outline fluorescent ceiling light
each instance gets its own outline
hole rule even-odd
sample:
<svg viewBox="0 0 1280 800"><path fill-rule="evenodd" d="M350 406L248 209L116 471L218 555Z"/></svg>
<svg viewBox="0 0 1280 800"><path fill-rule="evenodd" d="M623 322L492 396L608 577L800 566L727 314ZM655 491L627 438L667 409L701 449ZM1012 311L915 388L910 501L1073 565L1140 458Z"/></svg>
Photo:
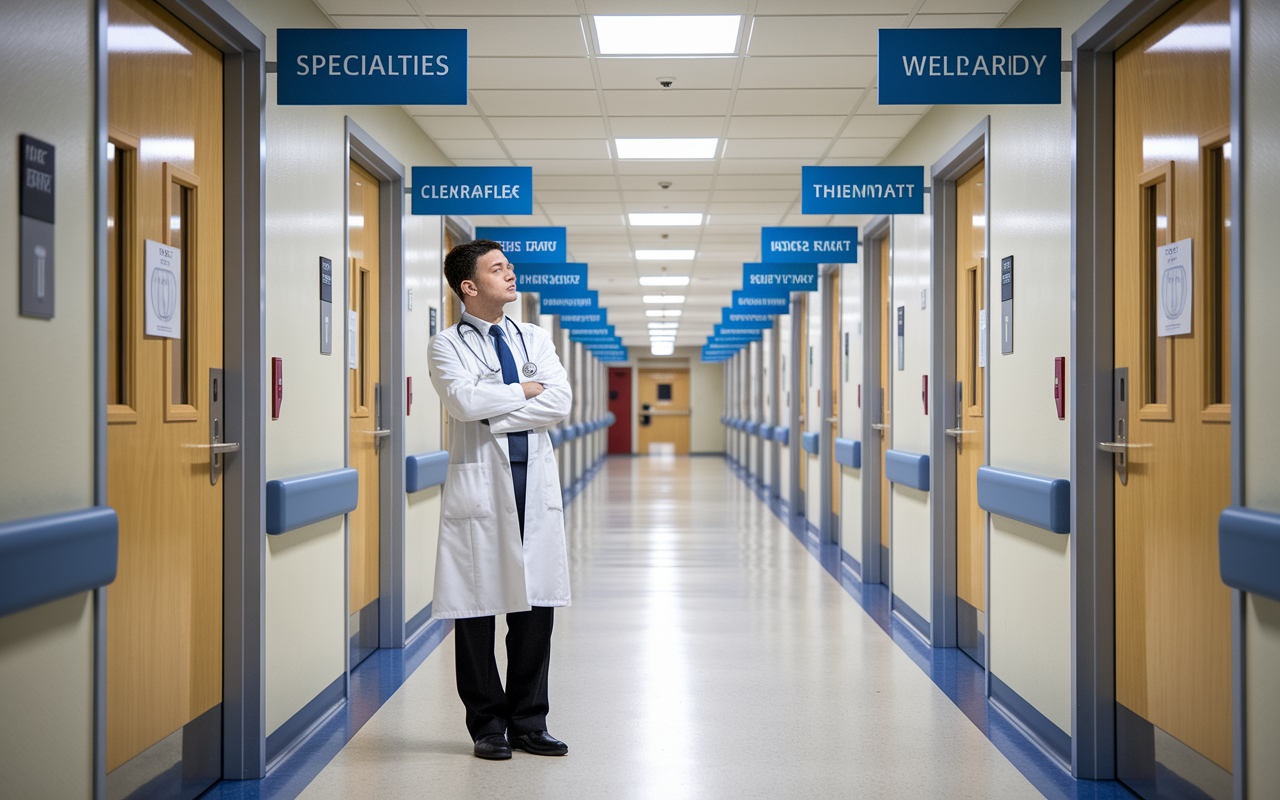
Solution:
<svg viewBox="0 0 1280 800"><path fill-rule="evenodd" d="M659 303L685 303L685 295L663 295L644 295L642 299L644 303L648 304Z"/></svg>
<svg viewBox="0 0 1280 800"><path fill-rule="evenodd" d="M674 329L678 328L679 324L678 322L648 322L648 328L652 331L656 329Z"/></svg>
<svg viewBox="0 0 1280 800"><path fill-rule="evenodd" d="M702 213L628 213L628 218L631 225L638 226L699 226L702 222Z"/></svg>
<svg viewBox="0 0 1280 800"><path fill-rule="evenodd" d="M714 159L719 141L717 138L615 138L617 157L621 159L646 159L665 160Z"/></svg>
<svg viewBox="0 0 1280 800"><path fill-rule="evenodd" d="M651 340L660 339L667 339L674 340L678 334L673 330L660 330L656 331L650 330L649 335Z"/></svg>
<svg viewBox="0 0 1280 800"><path fill-rule="evenodd" d="M655 342L651 344L651 354L658 356L666 356L674 354L674 342Z"/></svg>
<svg viewBox="0 0 1280 800"><path fill-rule="evenodd" d="M687 286L690 282L689 276L643 276L638 279L641 286Z"/></svg>
<svg viewBox="0 0 1280 800"><path fill-rule="evenodd" d="M648 317L681 317L682 311L678 309L656 309L654 310L646 310L645 315Z"/></svg>
<svg viewBox="0 0 1280 800"><path fill-rule="evenodd" d="M594 20L601 55L707 55L734 54L737 49L738 34L741 17L737 15L643 15L595 15Z"/></svg>
<svg viewBox="0 0 1280 800"><path fill-rule="evenodd" d="M674 261L681 260L693 260L696 254L696 250L667 250L635 250L635 256L637 260L655 261L670 260ZM685 277L676 282L663 282L671 279L659 278L640 278L641 285L688 285L689 279Z"/></svg>

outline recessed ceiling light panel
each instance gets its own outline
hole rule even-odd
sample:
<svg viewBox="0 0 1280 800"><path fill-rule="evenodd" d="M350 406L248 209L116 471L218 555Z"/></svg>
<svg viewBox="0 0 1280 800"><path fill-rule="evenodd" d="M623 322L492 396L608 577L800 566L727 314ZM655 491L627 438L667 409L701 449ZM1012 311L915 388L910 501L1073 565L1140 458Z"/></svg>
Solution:
<svg viewBox="0 0 1280 800"><path fill-rule="evenodd" d="M703 215L699 213L628 213L628 220L632 226L697 226L701 224Z"/></svg>
<svg viewBox="0 0 1280 800"><path fill-rule="evenodd" d="M727 55L736 53L741 19L739 15L597 15L593 17L601 55Z"/></svg>
<svg viewBox="0 0 1280 800"><path fill-rule="evenodd" d="M638 279L641 286L685 286L689 284L690 280L689 276L643 276Z"/></svg>
<svg viewBox="0 0 1280 800"><path fill-rule="evenodd" d="M685 303L685 296L681 295L671 295L661 294L659 295L644 295L642 299L644 303L649 304L672 303Z"/></svg>
<svg viewBox="0 0 1280 800"><path fill-rule="evenodd" d="M654 309L652 310L646 310L645 315L650 318L677 317L681 317L682 311L678 309Z"/></svg>
<svg viewBox="0 0 1280 800"><path fill-rule="evenodd" d="M673 355L674 351L674 342L655 342L651 344L651 354L657 356L666 356Z"/></svg>
<svg viewBox="0 0 1280 800"><path fill-rule="evenodd" d="M696 254L695 250L665 250L635 250L635 256L637 260L656 261L670 260L674 261L693 260ZM688 281L687 276L682 283L646 283L646 278L640 279L642 285L687 285ZM649 280L662 280L650 278Z"/></svg>
<svg viewBox="0 0 1280 800"><path fill-rule="evenodd" d="M644 159L665 160L714 159L719 140L714 138L615 138L618 159Z"/></svg>

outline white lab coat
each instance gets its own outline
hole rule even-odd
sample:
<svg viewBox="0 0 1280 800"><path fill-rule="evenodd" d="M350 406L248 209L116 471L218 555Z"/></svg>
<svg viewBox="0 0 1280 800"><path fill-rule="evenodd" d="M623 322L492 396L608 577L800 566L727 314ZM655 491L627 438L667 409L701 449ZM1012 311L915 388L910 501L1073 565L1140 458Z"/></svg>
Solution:
<svg viewBox="0 0 1280 800"><path fill-rule="evenodd" d="M539 326L518 323L530 358L538 367L535 376L519 378L541 382L547 387L539 396L527 401L519 384L504 384L497 357L484 325L479 336L468 326L453 325L432 338L429 345L430 378L449 415L448 440L450 463L444 487L432 611L433 618L467 618L526 611L532 606L568 606L571 602L562 496L555 453L547 429L569 415L573 392L549 334ZM529 431L524 540L522 545L507 447L507 432ZM525 352L517 336L507 336L518 369L523 368Z"/></svg>

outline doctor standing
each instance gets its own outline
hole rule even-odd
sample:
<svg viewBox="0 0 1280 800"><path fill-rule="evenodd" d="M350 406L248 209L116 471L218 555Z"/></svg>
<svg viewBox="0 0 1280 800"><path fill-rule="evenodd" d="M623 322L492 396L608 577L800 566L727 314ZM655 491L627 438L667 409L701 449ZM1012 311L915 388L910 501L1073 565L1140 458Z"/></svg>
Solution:
<svg viewBox="0 0 1280 800"><path fill-rule="evenodd" d="M569 748L547 732L549 659L554 607L571 604L561 488L555 456L547 429L569 415L572 391L549 335L540 326L517 323L504 316L504 306L517 298L515 274L498 242L478 240L454 247L445 258L445 280L465 304L461 321L433 337L428 348L431 380L448 413L449 470L444 486L432 616L455 619L456 679L476 757L493 760L510 759L512 747L535 755L564 756ZM506 614L507 673L505 691L494 657L495 617Z"/></svg>

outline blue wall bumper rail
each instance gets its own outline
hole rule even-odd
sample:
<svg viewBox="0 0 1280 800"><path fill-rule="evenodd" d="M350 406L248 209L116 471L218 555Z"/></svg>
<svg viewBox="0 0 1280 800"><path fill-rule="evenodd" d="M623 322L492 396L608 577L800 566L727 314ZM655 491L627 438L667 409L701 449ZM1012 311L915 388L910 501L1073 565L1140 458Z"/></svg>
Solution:
<svg viewBox="0 0 1280 800"><path fill-rule="evenodd" d="M753 421L746 422L745 429L749 435L758 435L760 428L760 423Z"/></svg>
<svg viewBox="0 0 1280 800"><path fill-rule="evenodd" d="M982 465L977 472L977 501L983 510L1029 524L1055 533L1066 534L1070 533L1070 481L1032 475Z"/></svg>
<svg viewBox="0 0 1280 800"><path fill-rule="evenodd" d="M773 433L774 441L778 442L784 445L790 445L790 428L787 426L783 426L779 425L774 428Z"/></svg>
<svg viewBox="0 0 1280 800"><path fill-rule="evenodd" d="M925 454L918 454L905 451L889 449L885 453L885 475L892 482L901 484L922 491L929 491L929 456Z"/></svg>
<svg viewBox="0 0 1280 800"><path fill-rule="evenodd" d="M445 451L435 451L426 453L406 456L406 493L414 493L435 486L444 484L446 478L449 464L449 453Z"/></svg>
<svg viewBox="0 0 1280 800"><path fill-rule="evenodd" d="M772 441L775 428L775 426L762 424L759 429L759 435L762 440L767 441Z"/></svg>
<svg viewBox="0 0 1280 800"><path fill-rule="evenodd" d="M857 469L861 469L861 442L838 437L834 441L834 456L837 463L849 467Z"/></svg>
<svg viewBox="0 0 1280 800"><path fill-rule="evenodd" d="M268 481L266 487L266 533L276 535L350 512L357 507L359 486L358 471L352 467L287 479Z"/></svg>
<svg viewBox="0 0 1280 800"><path fill-rule="evenodd" d="M118 520L115 510L105 505L77 511L0 523L0 616L8 615L52 601L110 584L116 578L118 554Z"/></svg>
<svg viewBox="0 0 1280 800"><path fill-rule="evenodd" d="M1222 511L1219 520L1219 547L1221 576L1224 583L1234 588L1268 597L1280 601L1280 514L1233 506Z"/></svg>
<svg viewBox="0 0 1280 800"><path fill-rule="evenodd" d="M806 452L817 455L819 451L819 434L816 432L802 432L802 447Z"/></svg>
<svg viewBox="0 0 1280 800"><path fill-rule="evenodd" d="M549 434L553 448L557 448L561 445L563 436L563 431L559 429L551 429Z"/></svg>

